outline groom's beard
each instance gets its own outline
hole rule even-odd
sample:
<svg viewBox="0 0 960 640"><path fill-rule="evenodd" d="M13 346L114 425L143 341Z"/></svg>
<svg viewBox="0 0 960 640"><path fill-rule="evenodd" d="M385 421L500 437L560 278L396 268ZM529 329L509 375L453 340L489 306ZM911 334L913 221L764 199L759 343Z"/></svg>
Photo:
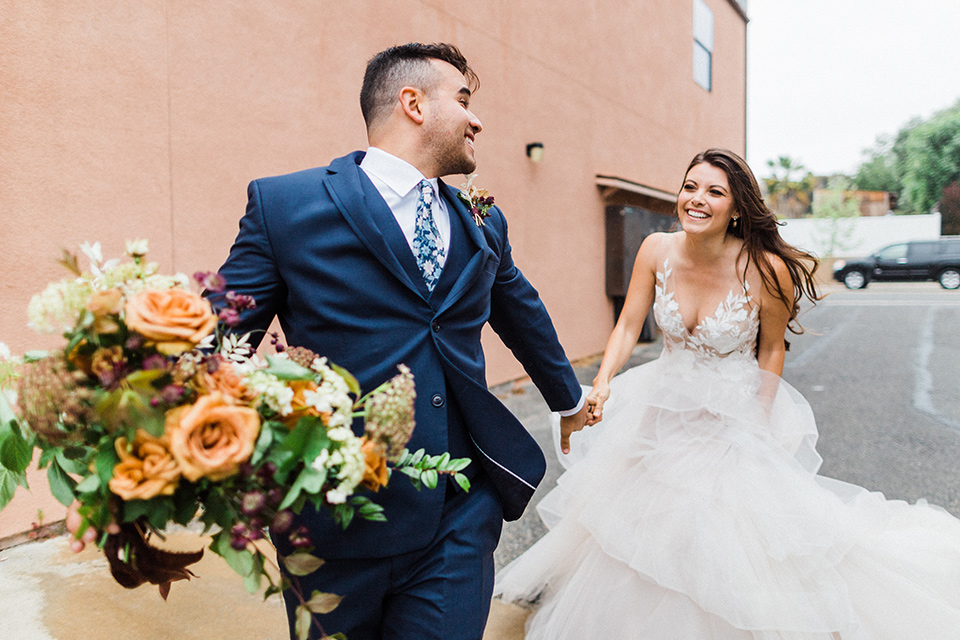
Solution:
<svg viewBox="0 0 960 640"><path fill-rule="evenodd" d="M455 137L446 132L436 131L430 137L430 141L439 170L438 176L444 176L454 174L471 174L476 168L476 160L469 152L465 137Z"/></svg>

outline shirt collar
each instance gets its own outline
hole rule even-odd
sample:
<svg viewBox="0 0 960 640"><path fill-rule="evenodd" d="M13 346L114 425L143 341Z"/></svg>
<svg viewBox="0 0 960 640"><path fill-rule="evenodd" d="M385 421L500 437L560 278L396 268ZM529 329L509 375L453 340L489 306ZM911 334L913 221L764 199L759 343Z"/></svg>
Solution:
<svg viewBox="0 0 960 640"><path fill-rule="evenodd" d="M399 196L404 197L408 194L425 178L421 172L409 163L381 149L372 146L367 149L366 153L359 166L369 175L376 177ZM434 193L438 192L438 178L428 179L434 189Z"/></svg>

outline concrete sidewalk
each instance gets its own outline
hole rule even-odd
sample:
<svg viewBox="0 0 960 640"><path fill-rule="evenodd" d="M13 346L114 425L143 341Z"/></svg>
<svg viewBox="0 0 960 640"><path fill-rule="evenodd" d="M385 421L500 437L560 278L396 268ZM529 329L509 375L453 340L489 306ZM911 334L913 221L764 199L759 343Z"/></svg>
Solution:
<svg viewBox="0 0 960 640"><path fill-rule="evenodd" d="M162 600L152 585L128 591L114 581L102 553L92 549L76 555L69 550L67 536L23 544L0 551L0 640L195 640L226 638L233 640L287 640L285 611L279 598L264 599L246 592L240 579L222 559L208 551L193 569L196 579L174 583L167 601ZM533 385L522 380L492 389L539 441L548 459L548 473L534 498L534 503L554 486L561 468L554 454L548 409ZM503 536L495 557L498 570L541 536L545 530L532 507L519 521L505 524ZM484 640L523 640L523 623L529 611L494 600ZM195 550L209 543L192 530L170 531L165 547L174 550ZM638 346L627 367L654 359L661 349L658 343ZM599 357L577 363L576 371L581 383L588 385L596 372Z"/></svg>

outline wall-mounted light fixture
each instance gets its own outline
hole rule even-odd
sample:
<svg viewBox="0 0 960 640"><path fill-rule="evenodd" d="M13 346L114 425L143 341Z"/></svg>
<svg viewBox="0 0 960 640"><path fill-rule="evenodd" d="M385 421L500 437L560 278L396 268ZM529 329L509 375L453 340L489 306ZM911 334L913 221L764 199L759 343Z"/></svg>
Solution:
<svg viewBox="0 0 960 640"><path fill-rule="evenodd" d="M544 153L544 145L540 142L534 142L526 144L526 155L532 162L537 163L542 161Z"/></svg>

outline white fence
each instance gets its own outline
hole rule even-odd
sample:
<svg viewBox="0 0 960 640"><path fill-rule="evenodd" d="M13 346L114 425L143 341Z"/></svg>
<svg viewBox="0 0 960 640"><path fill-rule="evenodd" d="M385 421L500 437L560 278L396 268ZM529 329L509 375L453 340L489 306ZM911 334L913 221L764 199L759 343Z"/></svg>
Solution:
<svg viewBox="0 0 960 640"><path fill-rule="evenodd" d="M816 254L820 257L854 257L867 255L887 245L912 240L927 240L940 238L941 216L938 212L924 215L889 215L873 217L842 218L838 220L807 218L781 220L786 224L780 227L780 233L784 240L793 245Z"/></svg>

